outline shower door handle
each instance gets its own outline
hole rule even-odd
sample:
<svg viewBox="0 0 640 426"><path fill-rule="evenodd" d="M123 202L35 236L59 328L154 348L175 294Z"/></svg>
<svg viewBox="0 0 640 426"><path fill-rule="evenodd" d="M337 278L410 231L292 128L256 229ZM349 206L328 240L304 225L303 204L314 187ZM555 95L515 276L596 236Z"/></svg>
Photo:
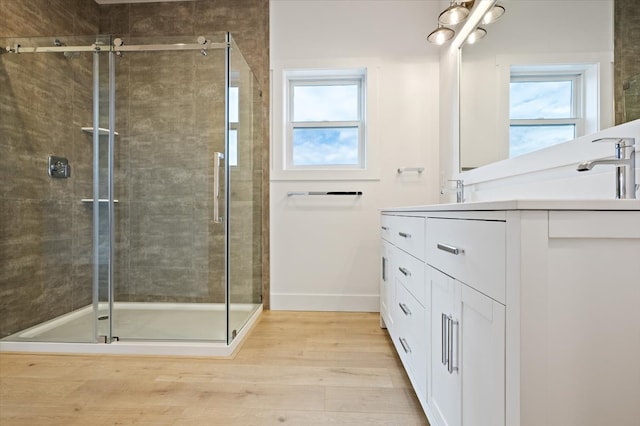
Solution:
<svg viewBox="0 0 640 426"><path fill-rule="evenodd" d="M213 209L214 223L222 223L223 219L219 213L219 206L220 184L220 161L224 159L224 154L220 152L214 152L214 182L213 205Z"/></svg>

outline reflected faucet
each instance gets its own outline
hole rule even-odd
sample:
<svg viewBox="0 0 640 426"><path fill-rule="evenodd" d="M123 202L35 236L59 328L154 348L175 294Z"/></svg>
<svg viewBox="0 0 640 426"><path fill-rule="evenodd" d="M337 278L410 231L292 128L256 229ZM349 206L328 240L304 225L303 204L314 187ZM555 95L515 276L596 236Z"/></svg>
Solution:
<svg viewBox="0 0 640 426"><path fill-rule="evenodd" d="M448 192L455 192L456 194L456 203L464 203L465 199L464 190L464 182L461 178L456 180L448 180L448 182L453 182L457 183L455 189L451 188L446 188L442 185L440 193L444 194Z"/></svg>
<svg viewBox="0 0 640 426"><path fill-rule="evenodd" d="M616 166L616 199L635 199L637 188L635 177L635 170L636 166L635 159L635 138L600 138L591 142L615 142L615 156L604 158L591 160L583 162L578 165L576 170L580 172L590 170L597 165L607 164Z"/></svg>

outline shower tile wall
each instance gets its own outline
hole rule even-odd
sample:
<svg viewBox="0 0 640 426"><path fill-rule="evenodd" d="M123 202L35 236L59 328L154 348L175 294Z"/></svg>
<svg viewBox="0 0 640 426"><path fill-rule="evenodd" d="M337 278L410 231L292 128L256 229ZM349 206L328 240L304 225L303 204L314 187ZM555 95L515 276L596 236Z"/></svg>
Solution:
<svg viewBox="0 0 640 426"><path fill-rule="evenodd" d="M121 142L129 151L128 180L129 212L121 215L130 218L127 231L130 247L121 251L128 253L127 276L122 278L116 294L118 300L223 302L224 288L219 271L224 267L223 242L223 225L211 223L211 175L197 174L198 161L207 160L210 172L214 151L223 151L223 123L215 121L224 118L222 91L216 84L223 82L222 63L185 53L152 55L138 64L146 68L142 74L134 70L136 60L129 63L127 97L118 89L117 99L128 99L129 105L119 105L116 122L128 121L129 128ZM231 31L256 75L266 84L268 76L268 2L264 0L244 0L240 2L210 1L115 5L101 6L101 31L127 39L143 37L151 41L154 36L179 36L193 38L227 30ZM240 128L245 140L253 140L252 144L239 147L242 165L232 170L232 210L231 273L234 278L232 302L258 302L262 289L256 287L254 277L260 282L268 279L264 271L266 243L262 235L268 235L268 218L265 214L263 187L267 185L264 154L269 151L263 117L268 115L268 97L257 96L256 119L246 128ZM160 114L171 128L166 132L144 124L144 118ZM253 102L251 90L241 92L241 105ZM190 241L197 253L180 251L180 247ZM195 96L197 107L195 111L188 107ZM165 106L161 100L167 96L174 100ZM178 209L175 215L164 214L168 209ZM152 153L159 161L146 157ZM220 54L212 50L208 56ZM250 88L259 86L251 81Z"/></svg>
<svg viewBox="0 0 640 426"><path fill-rule="evenodd" d="M14 55L3 54L0 58L0 222L0 338L90 303L91 299L91 210L79 200L91 195L91 139L79 129L91 123L92 88L91 57L66 58L62 54ZM88 43L95 38L71 38L79 34L96 34L98 29L98 7L81 0L24 2L12 0L0 0L0 37L21 36L31 37L55 35L69 44ZM72 165L72 179L51 179L47 172L48 155L66 156Z"/></svg>
<svg viewBox="0 0 640 426"><path fill-rule="evenodd" d="M615 115L616 125L629 121L640 118L640 8L637 0L615 0L614 21L614 43L615 85ZM625 83L629 84L628 89L624 89Z"/></svg>
<svg viewBox="0 0 640 426"><path fill-rule="evenodd" d="M0 188L0 337L91 303L91 207L78 201L91 196L91 136L78 130L91 123L91 59L77 58L71 61L58 55L37 58L20 54L21 68L27 62L29 80L13 59L0 58L0 178L3 182ZM251 265L254 276L262 277L264 301L268 307L268 103L268 0L206 0L183 2L99 6L87 0L0 0L0 37L92 35L111 32L119 36L197 35L230 29L263 88L262 97L254 97L262 112L251 129L255 137L252 160L257 163L253 173L257 178L251 196L261 207L253 211L253 224L261 222L253 236L253 250L263 262ZM220 297L221 286L210 285L205 296L200 289L176 289L177 280L166 279L170 272L153 267L134 270L131 262L150 266L151 262L144 252L132 258L123 254L122 247L134 248L156 238L181 237L180 225L172 227L169 235L149 234L150 227L175 211L189 223L188 203L165 204L180 175L161 187L162 177L133 167L146 160L140 156L143 151L162 163L173 153L179 158L187 147L197 148L200 134L166 145L167 151L157 152L149 146L156 140L141 138L137 145L127 145L125 138L132 136L123 131L122 138L116 137L116 161L123 165L116 173L116 197L123 198L123 205L117 205L116 258L116 280L122 284L120 295L138 301L140 286L155 285L156 299L167 300L179 294L190 300L209 301ZM72 163L72 178L51 180L46 173L47 155L66 155ZM133 194L146 179L165 195L153 194L153 190L139 195L145 198L147 212L140 211L140 216L130 216L126 204L129 199L132 211L139 200ZM122 129L134 129L143 122L119 113L117 120ZM128 79L119 79L117 91L130 91ZM194 181L188 183L195 193L210 190ZM118 99L119 112L137 100ZM222 263L222 255L209 253L207 262ZM194 197L192 205L207 204L205 199ZM131 90L143 104L143 93ZM195 276L205 272L188 267ZM201 224L194 227L193 240L197 245L196 231ZM148 277L138 281L136 274ZM176 269L172 276L177 278L180 273Z"/></svg>
<svg viewBox="0 0 640 426"><path fill-rule="evenodd" d="M122 154L118 166L120 179L116 178L119 201L118 208L123 237L116 253L122 274L116 284L116 301L224 302L224 283L220 271L224 271L224 225L213 223L211 213L213 186L213 152L224 150L224 57L222 51L212 52L205 57L196 52L169 52L131 53L117 59L116 94L119 104L117 109L116 126L120 133L119 142Z"/></svg>

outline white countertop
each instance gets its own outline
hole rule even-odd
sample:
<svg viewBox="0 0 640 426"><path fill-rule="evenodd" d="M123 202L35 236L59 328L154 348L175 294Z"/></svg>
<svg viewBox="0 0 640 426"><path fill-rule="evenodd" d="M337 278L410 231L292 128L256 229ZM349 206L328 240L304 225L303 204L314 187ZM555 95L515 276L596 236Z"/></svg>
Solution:
<svg viewBox="0 0 640 426"><path fill-rule="evenodd" d="M640 199L631 200L627 199L623 200L611 199L520 199L516 200L484 201L476 202L412 206L392 207L379 209L382 211L413 212L442 211L491 211L514 210L575 210L610 211L640 211Z"/></svg>

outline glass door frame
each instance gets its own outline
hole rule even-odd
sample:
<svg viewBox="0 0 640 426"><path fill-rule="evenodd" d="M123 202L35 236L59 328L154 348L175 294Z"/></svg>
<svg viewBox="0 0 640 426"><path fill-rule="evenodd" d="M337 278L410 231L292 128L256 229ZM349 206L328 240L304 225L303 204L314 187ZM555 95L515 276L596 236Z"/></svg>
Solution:
<svg viewBox="0 0 640 426"><path fill-rule="evenodd" d="M124 45L121 39L109 37L109 46L95 49L94 55L93 120L93 195L94 199L93 208L93 309L94 316L93 329L94 340L98 343L111 343L120 339L114 335L113 317L115 300L114 263L115 229L114 166L115 130L115 67L116 57L125 52L167 51L176 50L200 50L205 57L207 49L225 49L224 89L225 111L224 134L224 152L221 157L224 161L224 216L221 220L224 224L224 269L225 343L230 345L234 337L230 329L229 252L230 228L228 219L230 210L230 168L227 160L229 151L229 95L230 73L230 33L226 32L225 42L219 43L212 42L200 36L195 44L158 44ZM99 55L106 50L108 54L108 121L107 125L108 135L107 172L107 196L100 199L100 62ZM101 302L101 274L105 273L101 268L101 248L100 244L101 236L101 205L107 205L107 261L106 274L107 300ZM108 307L106 333L99 328L101 320L101 303L106 303ZM213 214L217 215L218 209L214 208ZM219 201L216 196L214 203ZM216 222L220 219L215 216Z"/></svg>

